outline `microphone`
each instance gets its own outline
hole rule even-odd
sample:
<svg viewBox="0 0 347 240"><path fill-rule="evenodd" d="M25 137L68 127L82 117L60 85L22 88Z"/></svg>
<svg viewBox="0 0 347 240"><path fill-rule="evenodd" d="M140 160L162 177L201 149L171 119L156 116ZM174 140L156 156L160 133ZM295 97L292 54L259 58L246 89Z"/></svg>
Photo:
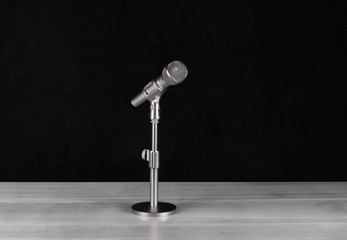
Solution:
<svg viewBox="0 0 347 240"><path fill-rule="evenodd" d="M163 70L161 76L153 80L146 85L141 93L140 93L131 100L132 105L135 107L139 106L147 100L151 101L160 96L165 92L167 87L171 85L175 85L180 83L188 76L188 71L186 67L182 62L178 61L173 61L166 66Z"/></svg>

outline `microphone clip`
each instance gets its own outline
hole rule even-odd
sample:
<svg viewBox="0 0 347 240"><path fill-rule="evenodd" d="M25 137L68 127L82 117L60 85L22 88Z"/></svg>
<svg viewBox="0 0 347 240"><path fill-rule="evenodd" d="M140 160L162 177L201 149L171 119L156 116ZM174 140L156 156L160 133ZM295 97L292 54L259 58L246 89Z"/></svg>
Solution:
<svg viewBox="0 0 347 240"><path fill-rule="evenodd" d="M160 96L155 97L153 100L150 101L150 118L152 123L158 123L160 118L160 108L159 104Z"/></svg>

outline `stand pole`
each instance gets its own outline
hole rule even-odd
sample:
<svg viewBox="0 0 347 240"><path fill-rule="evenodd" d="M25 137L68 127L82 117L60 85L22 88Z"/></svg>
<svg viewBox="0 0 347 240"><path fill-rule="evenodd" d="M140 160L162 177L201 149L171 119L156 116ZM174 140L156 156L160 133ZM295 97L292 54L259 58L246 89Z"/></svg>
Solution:
<svg viewBox="0 0 347 240"><path fill-rule="evenodd" d="M152 207L156 207L158 204L158 168L155 168L150 166L150 203ZM156 153L157 151L158 153L157 144L157 139L158 125L158 121L159 117L158 115L158 119L152 119L152 152ZM159 108L159 102L158 104L158 110Z"/></svg>
<svg viewBox="0 0 347 240"><path fill-rule="evenodd" d="M160 96L151 101L150 110L150 117L152 125L152 150L143 149L142 155L142 159L149 161L150 175L150 202L143 202L132 205L132 212L137 215L142 216L148 217L155 216L167 216L171 215L176 212L176 206L170 203L162 202L158 202L158 176L159 160L158 141L157 137L158 133L159 114L160 110L159 105Z"/></svg>

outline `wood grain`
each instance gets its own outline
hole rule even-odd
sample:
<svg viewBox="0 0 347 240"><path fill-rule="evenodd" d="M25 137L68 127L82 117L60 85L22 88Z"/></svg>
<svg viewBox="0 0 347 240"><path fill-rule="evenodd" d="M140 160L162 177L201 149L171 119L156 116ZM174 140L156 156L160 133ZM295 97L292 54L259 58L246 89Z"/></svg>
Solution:
<svg viewBox="0 0 347 240"><path fill-rule="evenodd" d="M149 183L0 183L0 239L318 239L347 239L347 182L314 183L213 183L160 183L159 196L161 200L176 204L178 209L176 214L167 218L143 218L133 215L130 211L131 204L148 199Z"/></svg>

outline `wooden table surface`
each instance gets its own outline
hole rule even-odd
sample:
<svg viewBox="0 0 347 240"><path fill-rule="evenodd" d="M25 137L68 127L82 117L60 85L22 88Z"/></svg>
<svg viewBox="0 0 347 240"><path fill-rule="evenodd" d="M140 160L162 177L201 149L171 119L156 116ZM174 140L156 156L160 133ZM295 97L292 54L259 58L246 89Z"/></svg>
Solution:
<svg viewBox="0 0 347 240"><path fill-rule="evenodd" d="M176 214L166 218L143 218L132 214L130 208L133 203L147 200L149 193L149 183L132 183L0 183L0 239L102 239L178 239L182 240L205 239L213 240L218 239L238 240L259 239L273 240L286 239L312 239L347 240L347 183L342 182L320 183L210 183L159 183L159 199L176 204L178 208Z"/></svg>

